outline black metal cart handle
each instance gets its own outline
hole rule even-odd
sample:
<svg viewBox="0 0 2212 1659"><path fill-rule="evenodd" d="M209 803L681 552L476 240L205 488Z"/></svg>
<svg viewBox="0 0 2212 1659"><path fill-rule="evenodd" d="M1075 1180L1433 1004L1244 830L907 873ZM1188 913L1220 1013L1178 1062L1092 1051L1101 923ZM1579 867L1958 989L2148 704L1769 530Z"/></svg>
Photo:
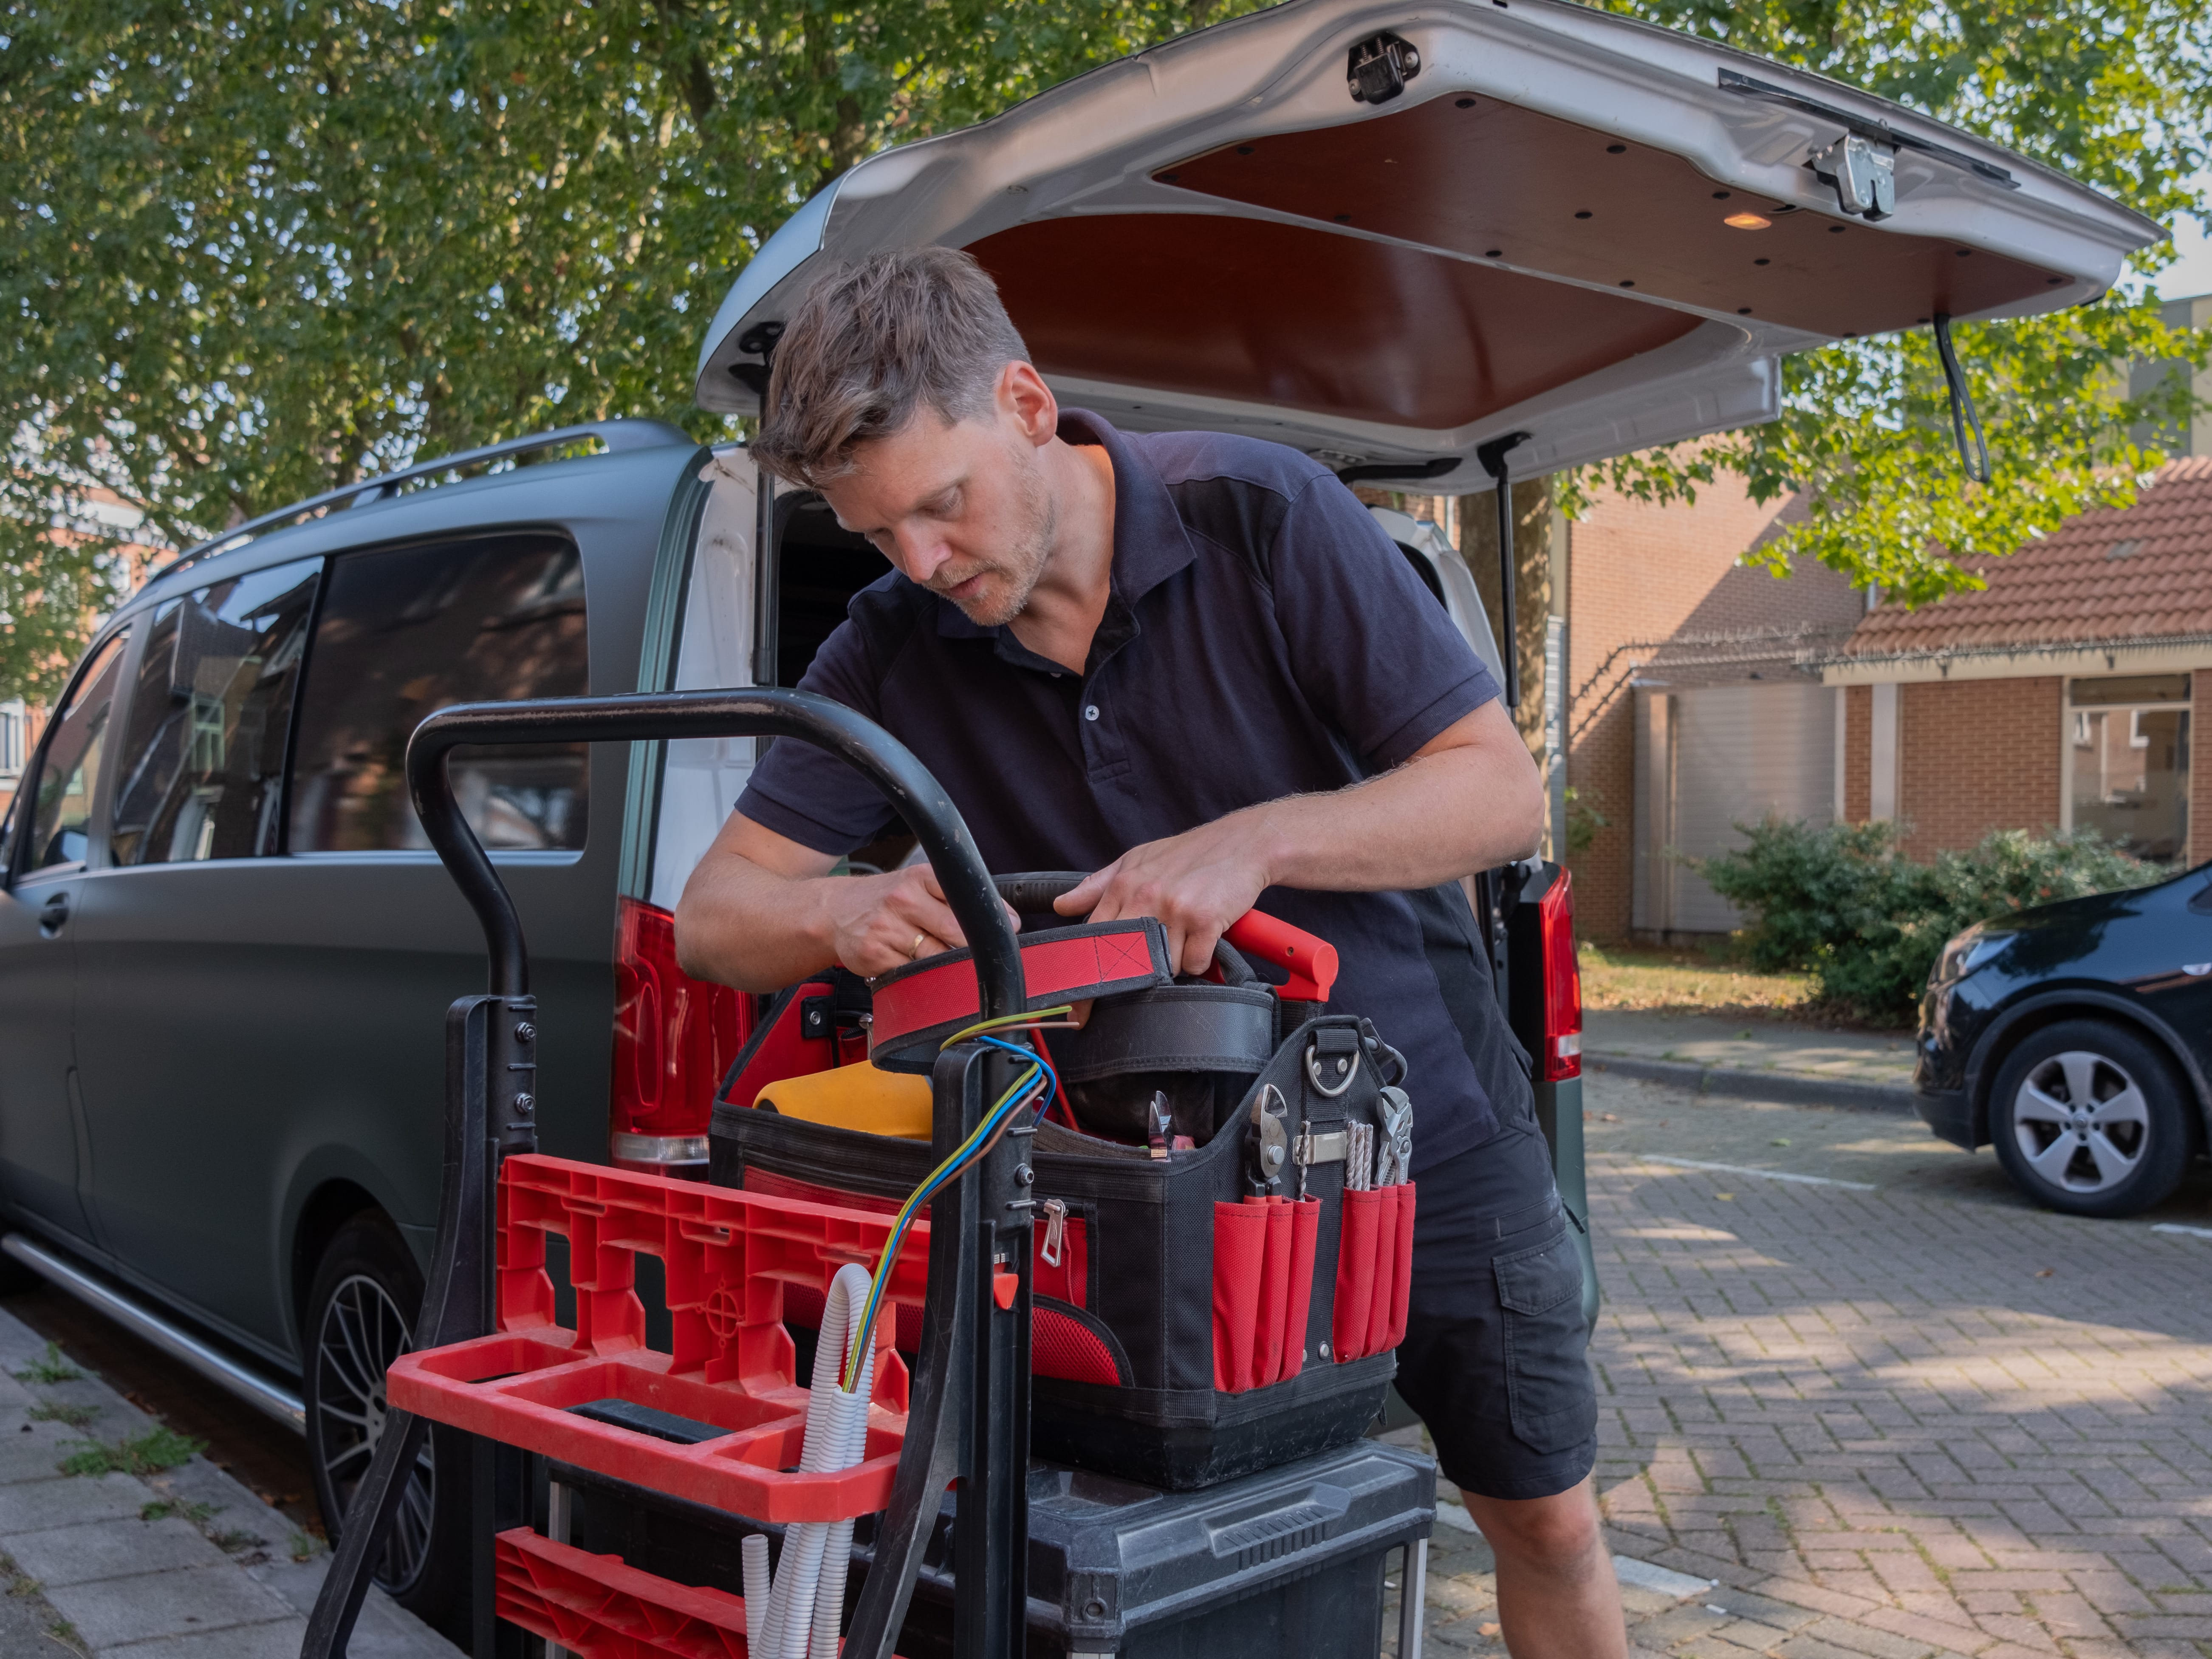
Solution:
<svg viewBox="0 0 2212 1659"><path fill-rule="evenodd" d="M416 729L407 745L406 767L410 792L428 839L483 923L491 961L491 994L518 996L528 991L524 933L510 896L461 811L451 784L447 762L455 747L766 735L799 738L833 753L876 783L915 834L975 953L982 1018L1021 1012L1025 994L1014 934L982 858L951 799L909 750L877 724L831 700L805 691L760 688L458 705L432 714Z"/></svg>
<svg viewBox="0 0 2212 1659"><path fill-rule="evenodd" d="M916 836L972 948L982 1018L1021 1012L1027 999L1013 928L975 842L950 798L913 754L878 725L828 699L804 691L769 688L457 705L429 715L414 732L405 756L410 792L428 839L483 925L489 958L489 994L455 1003L447 1018L448 1105L439 1232L416 1340L436 1346L485 1334L493 1314L490 1190L505 1153L534 1150L535 1000L529 995L526 941L510 895L458 805L447 766L456 747L753 736L793 737L834 753L877 784ZM894 1499L917 1510L892 1527L884 1547L900 1559L863 1605L880 1649L895 1636L905 1595L929 1533L921 1503L940 1494L950 1470L946 1436L957 1433L968 1390L951 1373L957 1352L945 1336L925 1343ZM376 1561L428 1425L398 1411L389 1414L369 1469L354 1495L301 1650L305 1659L333 1659L343 1654ZM969 1204L933 1234L929 1295L933 1309L967 1310L978 1298L963 1261ZM479 1632L489 1632L489 1553L477 1571Z"/></svg>

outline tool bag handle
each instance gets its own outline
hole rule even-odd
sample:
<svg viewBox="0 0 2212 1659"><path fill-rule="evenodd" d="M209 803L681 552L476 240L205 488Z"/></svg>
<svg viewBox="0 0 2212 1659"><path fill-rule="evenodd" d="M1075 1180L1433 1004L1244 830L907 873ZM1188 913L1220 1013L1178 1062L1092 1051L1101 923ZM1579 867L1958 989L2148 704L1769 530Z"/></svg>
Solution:
<svg viewBox="0 0 2212 1659"><path fill-rule="evenodd" d="M1287 982L1275 989L1283 1000L1326 1004L1340 968L1337 951L1328 942L1256 908L1247 912L1224 931L1223 940L1247 956L1269 963L1288 975ZM998 895L1021 915L1052 914L1054 903L1088 878L1087 873L1077 872L1035 872L996 877ZM1234 984L1234 966L1223 963L1218 951L1215 972Z"/></svg>

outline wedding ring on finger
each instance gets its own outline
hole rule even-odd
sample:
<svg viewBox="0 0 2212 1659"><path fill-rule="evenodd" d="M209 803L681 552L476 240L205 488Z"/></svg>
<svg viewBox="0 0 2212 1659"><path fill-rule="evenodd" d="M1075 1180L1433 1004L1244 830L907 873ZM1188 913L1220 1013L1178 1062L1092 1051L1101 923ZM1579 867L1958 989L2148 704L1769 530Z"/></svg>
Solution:
<svg viewBox="0 0 2212 1659"><path fill-rule="evenodd" d="M917 933L910 947L908 954L910 960L918 959L928 935L925 931Z"/></svg>

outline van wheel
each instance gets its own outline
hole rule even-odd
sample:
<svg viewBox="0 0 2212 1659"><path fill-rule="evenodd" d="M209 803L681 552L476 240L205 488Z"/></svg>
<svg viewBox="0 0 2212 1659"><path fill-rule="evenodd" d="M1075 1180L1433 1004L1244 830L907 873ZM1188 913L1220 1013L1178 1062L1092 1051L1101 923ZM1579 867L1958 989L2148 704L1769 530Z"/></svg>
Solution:
<svg viewBox="0 0 2212 1659"><path fill-rule="evenodd" d="M2023 1192L2044 1206L2073 1214L2106 1218L2133 1215L2170 1196L2185 1173L2197 1141L2183 1086L2168 1059L2152 1044L2124 1028L2096 1019L2064 1021L2031 1035L2013 1052L1999 1072L1990 1103L1990 1135L2007 1174Z"/></svg>
<svg viewBox="0 0 2212 1659"><path fill-rule="evenodd" d="M344 1224L319 1261L307 1308L305 1364L307 1434L317 1498L328 1536L337 1539L346 1508L368 1469L387 1420L384 1375L390 1364L412 1346L412 1328L424 1290L421 1274L393 1224L380 1212L367 1212ZM434 1430L426 1439L374 1572L374 1582L407 1610L434 1626L444 1622L466 1589L466 1486Z"/></svg>

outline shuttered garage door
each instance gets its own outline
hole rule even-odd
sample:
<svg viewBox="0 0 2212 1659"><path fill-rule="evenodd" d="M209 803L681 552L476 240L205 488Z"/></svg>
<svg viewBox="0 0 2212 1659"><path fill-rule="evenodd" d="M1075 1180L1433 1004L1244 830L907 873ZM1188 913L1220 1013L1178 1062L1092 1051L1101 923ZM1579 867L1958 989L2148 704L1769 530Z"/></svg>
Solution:
<svg viewBox="0 0 2212 1659"><path fill-rule="evenodd" d="M1636 816L1633 926L1641 932L1723 933L1741 925L1740 915L1676 855L1703 859L1741 847L1744 839L1734 826L1773 816L1820 823L1833 818L1836 799L1837 689L1786 682L1683 688L1640 684L1636 689Z"/></svg>

